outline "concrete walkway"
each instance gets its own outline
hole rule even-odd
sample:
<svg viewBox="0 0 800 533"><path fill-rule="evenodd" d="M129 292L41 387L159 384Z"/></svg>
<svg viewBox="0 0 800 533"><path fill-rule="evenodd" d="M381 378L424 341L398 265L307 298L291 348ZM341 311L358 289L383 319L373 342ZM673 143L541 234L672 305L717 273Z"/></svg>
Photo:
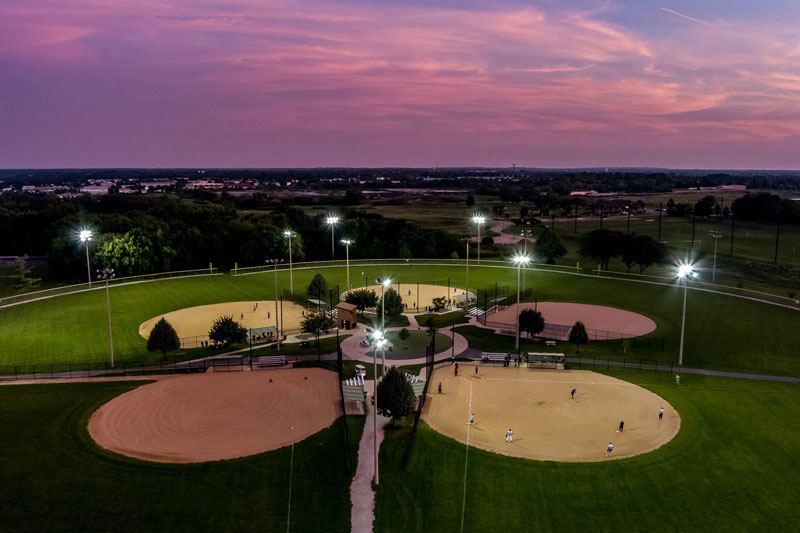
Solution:
<svg viewBox="0 0 800 533"><path fill-rule="evenodd" d="M367 401L367 418L359 448L357 469L351 487L351 532L356 533L367 533L373 531L375 496L372 486L372 482L374 477L375 441L377 437L377 446L379 450L385 434L385 426L389 423L389 419L378 415L377 424L377 436L375 432L372 414L374 409L371 403ZM373 382L369 381L364 384L369 396L373 394Z"/></svg>

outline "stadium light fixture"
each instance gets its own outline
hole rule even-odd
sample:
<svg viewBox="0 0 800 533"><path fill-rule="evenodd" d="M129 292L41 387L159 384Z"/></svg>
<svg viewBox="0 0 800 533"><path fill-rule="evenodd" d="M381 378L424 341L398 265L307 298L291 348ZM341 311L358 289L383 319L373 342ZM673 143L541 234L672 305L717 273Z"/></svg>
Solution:
<svg viewBox="0 0 800 533"><path fill-rule="evenodd" d="M373 390L373 402L374 444L374 482L377 486L379 482L378 448L377 439L377 413L378 407L377 384L377 350L382 350L386 342L383 330L375 330L372 335L374 344L373 355L373 363L374 367L373 378L374 383ZM385 357L383 365L385 368Z"/></svg>
<svg viewBox="0 0 800 533"><path fill-rule="evenodd" d="M714 241L714 254L712 274L712 284L715 284L716 262L717 248L717 241L724 235L718 230L710 230L709 235Z"/></svg>
<svg viewBox="0 0 800 533"><path fill-rule="evenodd" d="M682 313L682 319L680 340L679 349L679 366L682 365L685 332L686 312L688 285L689 280L697 277L698 275L693 266L686 263L679 265L677 274L677 276L684 281L684 289Z"/></svg>
<svg viewBox="0 0 800 533"><path fill-rule="evenodd" d="M520 277L521 267L527 264L531 261L530 257L525 254L518 253L512 257L512 262L517 265L518 274L517 281L517 294L516 317L516 347L519 356L520 340L520 326L519 322L520 306Z"/></svg>
<svg viewBox="0 0 800 533"><path fill-rule="evenodd" d="M346 247L346 258L347 286L347 290L351 289L350 281L349 258L349 246L355 242L349 239L342 239L341 241Z"/></svg>
<svg viewBox="0 0 800 533"><path fill-rule="evenodd" d="M381 284L381 304L382 308L381 321L381 330L385 330L385 313L384 290L385 288L391 286L391 279L387 278L386 279L376 278L376 283ZM384 375L385 373L385 364L384 366Z"/></svg>
<svg viewBox="0 0 800 533"><path fill-rule="evenodd" d="M471 219L472 222L477 225L478 233L478 245L477 262L480 263L481 239L481 226L487 222L487 218L479 214L474 214Z"/></svg>
<svg viewBox="0 0 800 533"><path fill-rule="evenodd" d="M331 230L331 242L332 256L332 260L335 259L334 236L334 229L335 225L339 223L340 217L336 215L327 215L325 222L330 226Z"/></svg>
<svg viewBox="0 0 800 533"><path fill-rule="evenodd" d="M293 280L292 257L292 245L291 238L296 235L291 229L287 229L283 231L283 235L288 238L289 264L290 268L289 267L290 273L290 291L293 295Z"/></svg>
<svg viewBox="0 0 800 533"><path fill-rule="evenodd" d="M92 231L84 228L79 231L79 238L80 242L84 244L85 248L86 259L87 265L87 273L88 285L90 289L92 283L89 257L88 246L89 241L91 240L93 235Z"/></svg>
<svg viewBox="0 0 800 533"><path fill-rule="evenodd" d="M109 336L110 358L110 364L112 369L114 368L114 364L113 341L111 320L110 305L109 280L115 277L114 269L106 268L96 270L98 279L104 280L106 289L107 301L107 312Z"/></svg>

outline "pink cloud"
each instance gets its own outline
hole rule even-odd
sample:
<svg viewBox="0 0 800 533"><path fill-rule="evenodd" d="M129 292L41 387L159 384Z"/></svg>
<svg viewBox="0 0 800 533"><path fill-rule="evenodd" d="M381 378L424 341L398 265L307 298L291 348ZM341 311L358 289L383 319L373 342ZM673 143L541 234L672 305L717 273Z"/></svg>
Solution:
<svg viewBox="0 0 800 533"><path fill-rule="evenodd" d="M596 153L593 146L609 148L618 160L602 164L642 164L636 153L656 154L659 146L692 150L704 144L729 142L733 152L745 142L775 141L788 154L799 129L800 77L796 73L800 28L784 27L777 32L756 23L713 21L713 27L689 23L658 37L604 20L602 12L531 8L441 9L396 4L389 7L318 2L301 13L294 2L233 1L174 4L141 0L112 5L98 0L77 0L68 6L43 1L12 4L0 26L0 57L7 62L13 83L0 90L0 111L1 165L13 164L16 142L36 142L36 127L60 127L36 115L36 107L51 109L65 125L84 124L74 142L96 143L122 159L149 151L166 154L170 145L185 159L158 163L192 165L191 152L213 154L215 141L224 164L297 165L329 164L321 159L302 161L309 154L336 154L336 164L380 164L392 148L412 155L444 151L454 154L450 164L482 164L470 158L497 150L525 165L530 146L546 147L548 158L578 146L585 154ZM142 136L125 140L137 149L109 145L118 136L94 133L108 127ZM29 141L8 134L31 123ZM257 149L260 140L275 147L275 151ZM574 166L565 159L547 164ZM129 158L119 164L140 164Z"/></svg>

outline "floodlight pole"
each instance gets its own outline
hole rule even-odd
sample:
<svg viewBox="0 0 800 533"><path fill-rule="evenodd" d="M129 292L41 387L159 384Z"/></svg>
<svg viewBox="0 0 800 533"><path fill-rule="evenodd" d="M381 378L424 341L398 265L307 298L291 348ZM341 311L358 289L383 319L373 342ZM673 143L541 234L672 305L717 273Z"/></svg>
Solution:
<svg viewBox="0 0 800 533"><path fill-rule="evenodd" d="M469 238L467 238L466 243L466 290L465 303L468 304L469 302L469 245Z"/></svg>
<svg viewBox="0 0 800 533"><path fill-rule="evenodd" d="M373 398L373 408L374 436L373 440L374 444L374 482L377 486L379 482L378 437L377 424L378 397L377 394L377 350L373 350L373 358L374 370L373 381L374 385Z"/></svg>
<svg viewBox="0 0 800 533"><path fill-rule="evenodd" d="M293 280L292 257L292 242L291 244L292 230L287 230L284 234L288 237L289 247L289 254L290 276L290 291L293 295Z"/></svg>
<svg viewBox="0 0 800 533"><path fill-rule="evenodd" d="M518 268L517 289L516 319L516 341L515 346L518 352L520 347L520 324L519 320L520 306L520 278L521 266L522 262L518 260L517 264Z"/></svg>
<svg viewBox="0 0 800 533"><path fill-rule="evenodd" d="M88 240L87 238L84 242L85 246L86 259L87 265L87 272L88 286L91 290L91 282L92 284L91 277L90 264L88 248Z"/></svg>
<svg viewBox="0 0 800 533"><path fill-rule="evenodd" d="M110 360L111 368L114 368L113 340L110 309L110 302L109 279L114 277L114 270L112 269L105 268L97 271L99 278L105 280L105 284L107 300L107 313L109 337L110 355Z"/></svg>
<svg viewBox="0 0 800 533"><path fill-rule="evenodd" d="M280 351L281 345L281 331L279 323L278 294L277 264L277 260L275 260L274 265L274 270L275 304L276 326L277 351ZM317 344L319 345L319 340Z"/></svg>
<svg viewBox="0 0 800 533"><path fill-rule="evenodd" d="M385 334L385 310L384 285L382 282L381 287L381 293L382 315L382 320L381 329L383 334ZM383 349L381 350L382 358L382 373L385 378L386 371L385 366L385 350Z"/></svg>
<svg viewBox="0 0 800 533"><path fill-rule="evenodd" d="M709 235L714 241L714 256L712 274L712 284L716 283L715 282L716 263L717 249L717 243L718 239L722 237L722 232L715 230L710 230Z"/></svg>
<svg viewBox="0 0 800 533"><path fill-rule="evenodd" d="M684 291L683 304L682 319L680 340L679 349L679 360L678 362L679 366L682 366L684 341L685 325L686 310L688 287L688 276L684 276Z"/></svg>

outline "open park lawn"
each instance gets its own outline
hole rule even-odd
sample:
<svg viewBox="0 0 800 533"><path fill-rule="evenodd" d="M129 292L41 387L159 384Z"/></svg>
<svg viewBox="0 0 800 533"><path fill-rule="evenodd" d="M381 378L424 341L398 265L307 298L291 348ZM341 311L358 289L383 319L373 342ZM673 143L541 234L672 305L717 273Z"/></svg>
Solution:
<svg viewBox="0 0 800 533"><path fill-rule="evenodd" d="M0 531L49 531L53 530L110 531L286 531L289 508L289 482L292 447L235 460L179 465L143 462L107 452L95 445L86 428L91 413L105 402L143 382L108 382L13 386L0 386L0 455L3 459L0 471ZM293 446L291 529L298 531L350 531L350 473L347 465L343 418L339 418L332 426ZM347 416L355 468L357 446L363 427L364 417Z"/></svg>
<svg viewBox="0 0 800 533"><path fill-rule="evenodd" d="M404 340L400 338L400 330L387 332L387 338L392 345L391 351L386 350L386 359L406 359L420 357L426 356L426 347L430 340L430 334L426 331L414 330L409 332L409 337ZM436 353L440 353L452 346L452 342L450 338L440 333L436 333L435 342Z"/></svg>
<svg viewBox="0 0 800 533"><path fill-rule="evenodd" d="M729 531L793 531L800 522L800 463L797 459L800 434L794 421L800 417L800 390L793 384L686 375L678 388L670 374L649 374L619 371L613 375L639 384L662 396L681 413L681 429L676 438L658 450L629 459L595 463L554 463L512 458L479 450L438 434L422 422L409 452L410 424L388 435L381 450L381 475L376 508L377 531L395 531L401 523L403 531L460 531L463 516L463 531L587 531L608 530L667 531L700 530ZM606 444L602 441L598 453L602 454Z"/></svg>

